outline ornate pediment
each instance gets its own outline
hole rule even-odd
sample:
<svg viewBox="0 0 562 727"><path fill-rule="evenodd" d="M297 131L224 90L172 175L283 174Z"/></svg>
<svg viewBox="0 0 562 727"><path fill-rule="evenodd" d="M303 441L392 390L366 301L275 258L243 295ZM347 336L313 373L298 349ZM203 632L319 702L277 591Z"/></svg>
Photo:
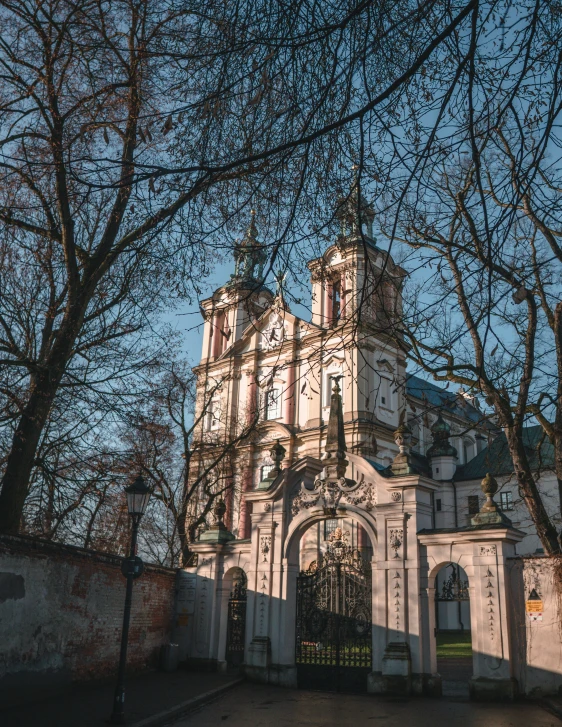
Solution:
<svg viewBox="0 0 562 727"><path fill-rule="evenodd" d="M267 324L262 331L262 349L268 351L273 349L278 346L282 345L287 335L288 330L288 326L282 313L274 310L270 316Z"/></svg>
<svg viewBox="0 0 562 727"><path fill-rule="evenodd" d="M294 493L291 506L292 513L295 517L301 510L316 507L322 508L325 512L334 513L342 504L361 505L366 511L371 511L377 503L376 486L371 482L366 482L363 474L358 482L342 477L334 481L321 475L316 478L312 489L307 488L303 481Z"/></svg>

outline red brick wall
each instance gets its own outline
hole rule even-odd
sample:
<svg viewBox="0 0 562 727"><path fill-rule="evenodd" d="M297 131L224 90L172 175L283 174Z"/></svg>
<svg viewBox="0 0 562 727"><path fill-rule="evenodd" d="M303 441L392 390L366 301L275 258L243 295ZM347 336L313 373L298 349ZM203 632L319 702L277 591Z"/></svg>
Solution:
<svg viewBox="0 0 562 727"><path fill-rule="evenodd" d="M125 593L125 580L120 571L121 559L118 557L20 536L0 536L0 686L38 683L45 679L84 680L115 675L118 660ZM161 645L169 642L172 630L175 592L175 570L147 565L144 574L134 582L128 657L129 668L138 670L157 665Z"/></svg>

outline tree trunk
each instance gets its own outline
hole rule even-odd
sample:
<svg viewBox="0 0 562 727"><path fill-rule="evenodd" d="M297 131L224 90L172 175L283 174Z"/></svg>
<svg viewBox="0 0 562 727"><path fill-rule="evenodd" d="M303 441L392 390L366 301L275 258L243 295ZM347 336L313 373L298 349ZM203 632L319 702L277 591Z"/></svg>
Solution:
<svg viewBox="0 0 562 727"><path fill-rule="evenodd" d="M551 521L546 511L532 473L529 468L524 446L521 439L513 429L506 428L506 435L513 463L519 486L545 552L549 555L560 554L560 545L556 530Z"/></svg>
<svg viewBox="0 0 562 727"><path fill-rule="evenodd" d="M0 532L15 533L19 531L25 501L28 491L31 473L35 463L36 453L43 429L47 420L68 362L79 330L82 324L83 314L87 304L87 299L85 295L82 300L71 308L48 357L41 367L39 372L31 377L29 398L13 436L0 491Z"/></svg>
<svg viewBox="0 0 562 727"><path fill-rule="evenodd" d="M27 495L31 473L35 462L35 457L40 438L55 396L60 379L53 381L48 372L39 375L33 387L32 392L13 436L10 452L8 456L0 494L0 532L15 533L19 531L25 500Z"/></svg>

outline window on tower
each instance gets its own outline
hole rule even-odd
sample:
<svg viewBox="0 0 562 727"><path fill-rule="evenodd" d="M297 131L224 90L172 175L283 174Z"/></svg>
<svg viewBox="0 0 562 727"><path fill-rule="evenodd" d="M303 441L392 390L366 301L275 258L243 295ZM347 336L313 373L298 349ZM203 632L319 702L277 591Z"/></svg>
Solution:
<svg viewBox="0 0 562 727"><path fill-rule="evenodd" d="M332 284L332 314L331 319L333 324L337 323L341 317L341 289L340 282L338 281Z"/></svg>
<svg viewBox="0 0 562 727"><path fill-rule="evenodd" d="M387 409L392 410L392 390L391 383L390 379L384 376L380 376L379 400L380 406Z"/></svg>
<svg viewBox="0 0 562 727"><path fill-rule="evenodd" d="M212 399L209 403L207 408L206 417L206 431L212 431L217 430L220 426L220 401L217 399Z"/></svg>

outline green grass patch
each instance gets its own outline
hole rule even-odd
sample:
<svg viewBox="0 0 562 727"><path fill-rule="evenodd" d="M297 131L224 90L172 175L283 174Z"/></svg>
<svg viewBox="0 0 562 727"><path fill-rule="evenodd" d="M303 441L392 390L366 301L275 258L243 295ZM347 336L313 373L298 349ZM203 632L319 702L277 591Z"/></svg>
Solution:
<svg viewBox="0 0 562 727"><path fill-rule="evenodd" d="M472 657L471 634L469 630L463 632L441 632L437 634L437 658L451 658Z"/></svg>

